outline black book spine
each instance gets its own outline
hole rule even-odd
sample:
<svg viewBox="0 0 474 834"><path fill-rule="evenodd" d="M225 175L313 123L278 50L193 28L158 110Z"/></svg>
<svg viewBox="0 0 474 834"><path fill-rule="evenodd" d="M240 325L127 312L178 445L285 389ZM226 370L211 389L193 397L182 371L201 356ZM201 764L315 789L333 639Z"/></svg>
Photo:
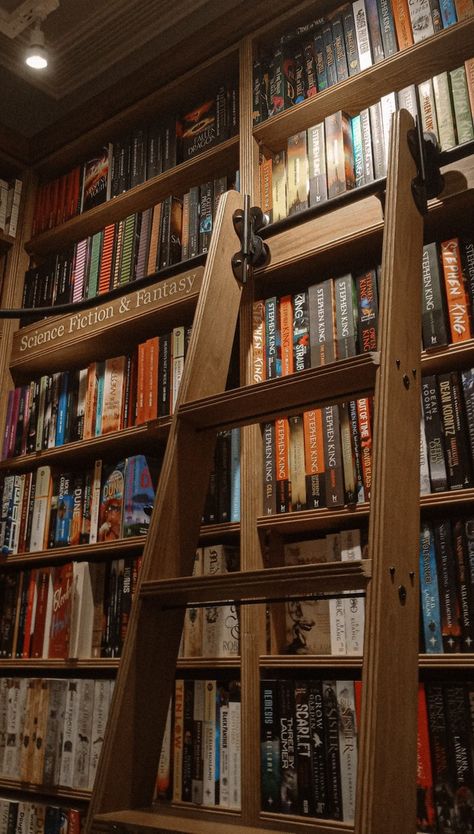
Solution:
<svg viewBox="0 0 474 834"><path fill-rule="evenodd" d="M325 817L329 816L328 795L328 786L326 766L325 743L326 738L322 682L318 680L312 680L309 684L309 711L312 743L311 752L313 799L314 816L319 817Z"/></svg>
<svg viewBox="0 0 474 834"><path fill-rule="evenodd" d="M294 686L295 708L295 735L298 796L297 794L298 813L304 816L314 816L313 797L311 756L312 738L310 717L309 694L310 684L305 681L296 681Z"/></svg>
<svg viewBox="0 0 474 834"><path fill-rule="evenodd" d="M314 39L314 51L316 68L317 86L318 93L319 92L325 89L329 86L325 52L322 30L318 30L315 34Z"/></svg>
<svg viewBox="0 0 474 834"><path fill-rule="evenodd" d="M170 264L171 247L170 243L171 227L172 196L169 196L163 201L160 222L160 240L157 258L156 269L158 270L162 269Z"/></svg>
<svg viewBox="0 0 474 834"><path fill-rule="evenodd" d="M193 257L199 254L199 238L200 216L200 191L199 186L194 186L190 188L189 211L189 258Z"/></svg>
<svg viewBox="0 0 474 834"><path fill-rule="evenodd" d="M130 187L132 188L144 182L145 181L146 167L147 137L145 128L138 128L133 131L131 141L131 154Z"/></svg>
<svg viewBox="0 0 474 834"><path fill-rule="evenodd" d="M454 546L457 578L459 593L461 615L462 635L462 641L461 650L465 652L471 652L474 644L473 612L473 598L471 577L467 542L463 521L457 520L454 524Z"/></svg>
<svg viewBox="0 0 474 834"><path fill-rule="evenodd" d="M342 802L339 744L339 719L335 681L323 681L323 696L325 731L325 746L326 766L328 785L328 810L330 818L342 820Z"/></svg>
<svg viewBox="0 0 474 834"><path fill-rule="evenodd" d="M225 522L229 521L230 515L231 484L230 470L231 450L231 431L227 430L218 433L217 438L217 522Z"/></svg>
<svg viewBox="0 0 474 834"><path fill-rule="evenodd" d="M422 273L423 277L422 294L422 325L423 345L425 349L445 345L449 343L447 324L445 298L443 288L443 284L436 243L432 243L424 246L422 261Z"/></svg>
<svg viewBox="0 0 474 834"><path fill-rule="evenodd" d="M358 310L358 326L359 344L360 352L377 351L378 323L378 296L376 271L372 269L356 276L356 283Z"/></svg>
<svg viewBox="0 0 474 834"><path fill-rule="evenodd" d="M425 686L427 706L433 779L434 796L436 809L436 814L439 831L444 834L452 830L454 799L454 791L453 776L450 765L448 746L448 734L442 684L427 682Z"/></svg>
<svg viewBox="0 0 474 834"><path fill-rule="evenodd" d="M474 368L472 368L461 372L461 378L465 415L469 435L471 462L474 462Z"/></svg>
<svg viewBox="0 0 474 834"><path fill-rule="evenodd" d="M461 644L461 617L460 602L456 577L456 570L453 549L453 534L450 520L445 519L434 524L437 574L439 594L443 648L446 653L459 652Z"/></svg>
<svg viewBox="0 0 474 834"><path fill-rule="evenodd" d="M336 16L332 21L332 31L334 51L337 79L339 83L349 77L348 66L346 54L344 32L342 18L341 16Z"/></svg>
<svg viewBox="0 0 474 834"><path fill-rule="evenodd" d="M472 791L473 779L473 764L469 722L469 706L466 687L462 682L445 685L444 694L448 745L454 785L454 830L461 831L468 831L470 826L466 827L464 823L465 819L472 820L474 811L474 800Z"/></svg>
<svg viewBox="0 0 474 834"><path fill-rule="evenodd" d="M210 181L200 187L199 237L199 254L207 253L209 247L212 231L213 216L212 212L213 202L213 183Z"/></svg>
<svg viewBox="0 0 474 834"><path fill-rule="evenodd" d="M162 171L166 171L176 166L177 162L177 146L176 123L176 119L174 115L169 117L165 120L162 132Z"/></svg>
<svg viewBox="0 0 474 834"><path fill-rule="evenodd" d="M281 813L297 813L298 803L297 768L296 757L295 708L294 687L293 680L279 680L277 685L278 691L278 711L280 742L280 766L281 782L280 789Z"/></svg>
<svg viewBox="0 0 474 834"><path fill-rule="evenodd" d="M194 680L187 678L184 682L183 732L182 773L182 779L181 800L187 802L191 802L192 798L193 756L193 735L194 693Z"/></svg>
<svg viewBox="0 0 474 834"><path fill-rule="evenodd" d="M317 91L317 86L316 67L314 51L314 42L311 40L307 40L303 46L303 53L305 76L305 85L306 97L311 97L315 95Z"/></svg>
<svg viewBox="0 0 474 834"><path fill-rule="evenodd" d="M302 47L298 47L295 52L294 58L295 66L295 98L294 100L295 104L304 101L306 94L305 60Z"/></svg>
<svg viewBox="0 0 474 834"><path fill-rule="evenodd" d="M344 505L344 489L342 469L342 456L341 447L339 414L337 405L332 406L327 406L323 408L323 430L326 468L326 502L328 507L338 507Z"/></svg>
<svg viewBox="0 0 474 834"><path fill-rule="evenodd" d="M281 807L280 792L280 743L279 722L277 700L277 680L261 680L261 687L261 786L262 810L266 811L279 812Z"/></svg>
<svg viewBox="0 0 474 834"><path fill-rule="evenodd" d="M355 24L352 6L349 2L344 8L342 14L342 18L345 42L345 46L347 61L349 76L352 76L360 72L360 67L358 53Z"/></svg>
<svg viewBox="0 0 474 834"><path fill-rule="evenodd" d="M472 482L465 427L459 379L457 372L450 372L438 376L442 417L445 436L446 455L449 485L451 489L460 489L471 486Z"/></svg>
<svg viewBox="0 0 474 834"><path fill-rule="evenodd" d="M384 54L386 58L394 54L398 51L398 47L392 9L390 0L377 0L377 7Z"/></svg>
<svg viewBox="0 0 474 834"><path fill-rule="evenodd" d="M146 178L150 179L162 173L162 167L163 163L162 156L162 137L161 120L152 122L148 127L147 136Z"/></svg>
<svg viewBox="0 0 474 834"><path fill-rule="evenodd" d="M431 488L433 492L445 491L448 486L443 431L438 396L437 378L433 375L422 378L422 401L430 472Z"/></svg>
<svg viewBox="0 0 474 834"><path fill-rule="evenodd" d="M171 334L169 333L160 337L159 348L158 373L158 415L160 418L168 416L170 412L170 383L171 361Z"/></svg>
<svg viewBox="0 0 474 834"><path fill-rule="evenodd" d="M328 22L327 24L323 25L322 32L326 71L327 73L327 82L329 87L337 84L338 79L337 77L336 60L333 36L331 24Z"/></svg>

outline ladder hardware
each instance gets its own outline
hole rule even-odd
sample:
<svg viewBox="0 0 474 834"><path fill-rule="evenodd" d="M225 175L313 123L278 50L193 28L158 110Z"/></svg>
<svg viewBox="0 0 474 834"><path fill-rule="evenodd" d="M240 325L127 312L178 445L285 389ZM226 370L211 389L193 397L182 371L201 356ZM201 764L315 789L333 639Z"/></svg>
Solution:
<svg viewBox="0 0 474 834"><path fill-rule="evenodd" d="M244 207L235 211L233 215L233 225L241 244L241 249L232 256L232 267L234 276L242 283L246 282L250 266L255 267L264 265L267 260L269 251L268 247L257 233L261 229L268 224L268 216L264 214L260 208L256 206L250 208L250 195L244 195Z"/></svg>
<svg viewBox="0 0 474 834"><path fill-rule="evenodd" d="M425 215L428 210L428 200L439 196L444 187L444 178L440 170L440 149L435 134L428 132L423 132L418 116L415 121L415 128L408 131L407 135L410 152L417 166L417 175L412 181L412 195L420 214Z"/></svg>
<svg viewBox="0 0 474 834"><path fill-rule="evenodd" d="M166 604L162 606L162 610L176 610L188 607L195 608L204 608L208 607L217 608L232 605L250 605L272 603L280 603L297 601L302 600L327 600L339 598L345 598L349 599L358 598L362 598L366 596L365 591L349 592L335 592L330 592L310 594L304 593L275 597L267 597L263 596L233 600L207 601L186 603Z"/></svg>
<svg viewBox="0 0 474 834"><path fill-rule="evenodd" d="M406 601L407 595L407 591L405 586L404 585L400 585L398 589L399 599L401 604L404 605Z"/></svg>

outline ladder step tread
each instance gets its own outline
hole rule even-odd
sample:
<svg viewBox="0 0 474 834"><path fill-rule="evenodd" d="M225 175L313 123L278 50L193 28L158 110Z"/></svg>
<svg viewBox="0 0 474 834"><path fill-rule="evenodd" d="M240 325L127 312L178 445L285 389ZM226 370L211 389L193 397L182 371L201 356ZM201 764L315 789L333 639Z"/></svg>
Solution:
<svg viewBox="0 0 474 834"><path fill-rule="evenodd" d="M148 580L143 582L141 588L141 597L160 598L162 605L179 606L192 603L268 598L308 593L329 593L365 587L371 576L372 562L369 558L352 562L340 562L286 566L252 571L241 571L210 576L190 576L174 579Z"/></svg>

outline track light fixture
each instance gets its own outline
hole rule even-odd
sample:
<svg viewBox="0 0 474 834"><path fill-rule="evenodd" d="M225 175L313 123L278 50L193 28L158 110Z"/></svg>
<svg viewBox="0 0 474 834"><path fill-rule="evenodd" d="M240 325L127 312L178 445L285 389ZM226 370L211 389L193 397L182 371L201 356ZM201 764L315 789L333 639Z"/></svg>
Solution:
<svg viewBox="0 0 474 834"><path fill-rule="evenodd" d="M44 33L41 28L41 22L39 19L34 25L30 34L30 43L25 58L26 63L31 69L40 70L46 68L48 64L48 58L45 43Z"/></svg>

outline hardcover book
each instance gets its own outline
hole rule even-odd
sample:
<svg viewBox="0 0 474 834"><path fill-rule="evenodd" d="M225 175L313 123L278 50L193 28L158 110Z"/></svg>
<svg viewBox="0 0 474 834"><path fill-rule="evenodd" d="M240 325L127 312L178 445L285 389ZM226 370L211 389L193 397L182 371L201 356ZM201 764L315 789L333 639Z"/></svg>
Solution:
<svg viewBox="0 0 474 834"><path fill-rule="evenodd" d="M111 193L111 160L112 146L110 143L103 147L92 157L84 163L83 170L83 181L81 203L81 212L86 211L110 199Z"/></svg>

